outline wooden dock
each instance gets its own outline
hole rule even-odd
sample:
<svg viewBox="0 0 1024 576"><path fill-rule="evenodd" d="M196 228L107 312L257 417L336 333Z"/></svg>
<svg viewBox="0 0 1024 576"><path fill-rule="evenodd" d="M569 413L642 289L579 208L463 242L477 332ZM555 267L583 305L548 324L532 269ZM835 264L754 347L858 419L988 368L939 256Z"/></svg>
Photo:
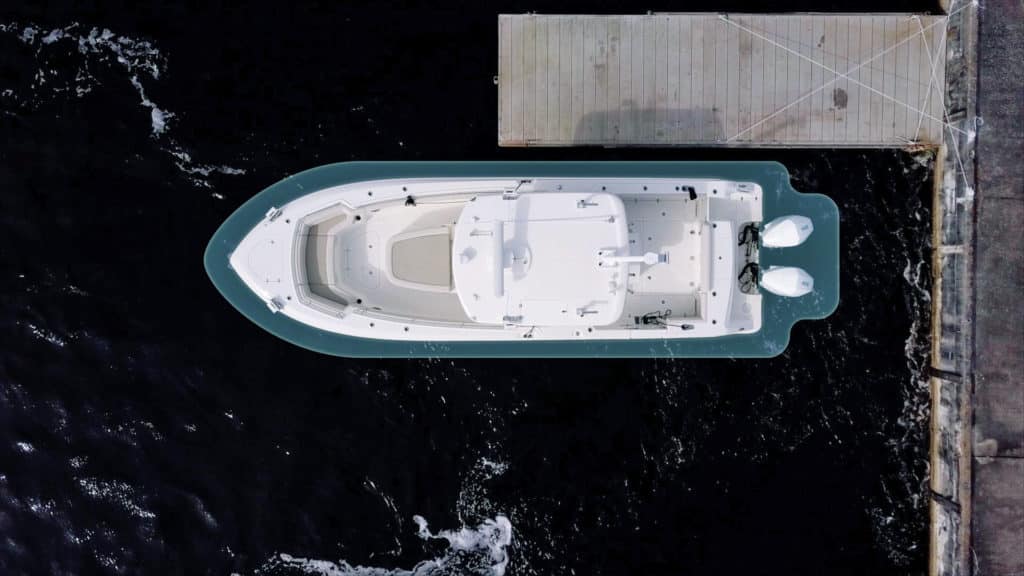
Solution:
<svg viewBox="0 0 1024 576"><path fill-rule="evenodd" d="M499 146L670 146L899 147L918 144L937 145L942 141L945 80L945 16L897 14L873 15L794 14L784 15L658 13L647 15L499 15Z"/></svg>

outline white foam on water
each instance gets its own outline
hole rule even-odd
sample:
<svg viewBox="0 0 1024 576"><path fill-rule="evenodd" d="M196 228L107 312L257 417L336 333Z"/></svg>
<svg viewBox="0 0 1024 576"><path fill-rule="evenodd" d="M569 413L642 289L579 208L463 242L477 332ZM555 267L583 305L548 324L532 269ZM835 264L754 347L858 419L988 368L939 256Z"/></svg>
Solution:
<svg viewBox="0 0 1024 576"><path fill-rule="evenodd" d="M53 517L57 511L57 507L55 501L51 499L44 501L35 497L30 497L26 499L27 508L34 514L41 517Z"/></svg>
<svg viewBox="0 0 1024 576"><path fill-rule="evenodd" d="M919 229L914 237L906 237L903 229L895 231L902 247L904 290L911 324L904 342L904 354L908 376L901 389L903 404L894 429L888 433L887 445L893 461L900 469L894 478L879 481L882 495L868 508L876 541L896 565L905 566L914 558L920 545L916 523L907 522L908 518L925 516L924 496L927 492L927 435L930 412L929 360L930 356L929 325L931 299L930 286L930 249L927 245L928 219L922 214L923 206L912 210L913 222L908 225ZM934 156L904 168L911 189L926 183ZM923 469L917 462L925 462Z"/></svg>
<svg viewBox="0 0 1024 576"><path fill-rule="evenodd" d="M112 504L119 507L133 516L146 520L156 519L156 514L143 508L136 502L135 489L130 485L124 482L88 477L78 479L79 485L83 491L92 498Z"/></svg>
<svg viewBox="0 0 1024 576"><path fill-rule="evenodd" d="M492 501L490 481L504 474L508 469L508 464L496 459L480 456L464 476L457 498L457 510L459 518L463 521L489 517L493 515L496 507ZM493 453L499 450L499 446L492 446L489 452Z"/></svg>
<svg viewBox="0 0 1024 576"><path fill-rule="evenodd" d="M496 461L491 460L483 456L480 460L480 465L489 472L486 479L490 479L503 474L508 470L508 464L504 462Z"/></svg>
<svg viewBox="0 0 1024 576"><path fill-rule="evenodd" d="M151 42L117 34L106 28L90 28L86 33L78 23L46 31L36 25L0 24L0 33L13 33L21 42L35 48L35 54L40 67L34 76L27 95L20 95L10 88L0 89L0 96L30 109L38 107L40 103L64 94L82 98L101 84L95 74L104 66L122 70L137 94L141 106L148 110L151 136L161 144L161 148L174 158L174 163L192 184L200 188L213 189L208 177L214 174L239 175L246 173L244 169L221 165L206 164L194 161L189 153L169 135L177 115L158 104L147 95L145 83L159 80L166 66L166 59ZM47 68L50 53L66 46L81 56L70 78L66 77L68 71ZM223 199L223 194L211 193L214 198Z"/></svg>
<svg viewBox="0 0 1024 576"><path fill-rule="evenodd" d="M199 187L211 189L212 186L207 178L210 174L242 175L246 173L244 169L240 169L224 165L214 165L199 163L193 160L190 154L176 145L166 151L175 158L175 164L183 173L187 175L192 183ZM223 200L223 195L213 192L212 197Z"/></svg>
<svg viewBox="0 0 1024 576"><path fill-rule="evenodd" d="M24 42L29 43L33 42L38 31L36 28L30 26L24 28L21 35L21 40Z"/></svg>
<svg viewBox="0 0 1024 576"><path fill-rule="evenodd" d="M145 91L141 83L134 74L130 79L131 83L137 90L140 96L142 105L150 109L151 127L153 136L159 136L165 133L167 129L167 121L175 115L161 109L146 96Z"/></svg>
<svg viewBox="0 0 1024 576"><path fill-rule="evenodd" d="M256 571L258 574L270 572L277 573L283 569L303 574L327 576L495 576L504 576L509 562L507 550L512 541L512 524L505 516L499 516L486 520L475 527L463 527L458 530L443 530L436 533L431 532L425 519L419 515L412 517L418 527L417 535L426 540L441 540L448 543L448 547L442 555L436 558L419 562L411 569L392 569L354 565L342 560L335 561L298 557L283 553L274 556Z"/></svg>
<svg viewBox="0 0 1024 576"><path fill-rule="evenodd" d="M368 478L364 480L364 488L371 493L379 497L387 509L394 517L399 524L401 520L398 508L393 497L385 492L380 488L370 479Z"/></svg>
<svg viewBox="0 0 1024 576"><path fill-rule="evenodd" d="M424 539L435 539L447 541L452 551L482 552L487 554L491 561L491 573L495 576L504 576L508 563L508 556L506 549L512 542L512 524L505 516L497 516L493 519L488 519L474 529L463 527L457 531L443 530L435 534L429 530L427 521L421 516L417 515L412 518L418 527L418 536Z"/></svg>
<svg viewBox="0 0 1024 576"><path fill-rule="evenodd" d="M51 44L55 42L60 39L63 35L63 30L59 29L53 29L41 40L43 44Z"/></svg>
<svg viewBox="0 0 1024 576"><path fill-rule="evenodd" d="M26 326L37 339L43 340L58 348L62 348L67 345L67 341L63 338L51 330L38 326L32 323L25 323Z"/></svg>

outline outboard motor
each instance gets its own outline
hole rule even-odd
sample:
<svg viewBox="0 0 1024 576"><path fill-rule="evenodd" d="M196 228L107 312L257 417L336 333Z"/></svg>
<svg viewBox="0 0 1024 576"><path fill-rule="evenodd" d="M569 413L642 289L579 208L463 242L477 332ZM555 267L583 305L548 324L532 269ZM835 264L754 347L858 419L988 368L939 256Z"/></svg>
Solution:
<svg viewBox="0 0 1024 576"><path fill-rule="evenodd" d="M776 295L788 297L797 297L805 295L811 292L814 286L814 279L804 270L797 267L786 267L772 266L761 275L760 287Z"/></svg>
<svg viewBox="0 0 1024 576"><path fill-rule="evenodd" d="M761 234L764 246L774 248L794 247L803 243L813 231L813 223L808 217L797 215L787 215L775 219L765 225Z"/></svg>

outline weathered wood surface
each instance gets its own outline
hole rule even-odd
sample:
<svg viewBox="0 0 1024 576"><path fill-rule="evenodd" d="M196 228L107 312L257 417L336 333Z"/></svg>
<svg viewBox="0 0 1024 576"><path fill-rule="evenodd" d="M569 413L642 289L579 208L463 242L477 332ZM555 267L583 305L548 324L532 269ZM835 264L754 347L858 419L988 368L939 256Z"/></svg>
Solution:
<svg viewBox="0 0 1024 576"><path fill-rule="evenodd" d="M895 14L875 15L833 15L667 14L598 16L594 15L499 15L499 145L506 146L638 145L888 147L940 143L943 127L945 16Z"/></svg>

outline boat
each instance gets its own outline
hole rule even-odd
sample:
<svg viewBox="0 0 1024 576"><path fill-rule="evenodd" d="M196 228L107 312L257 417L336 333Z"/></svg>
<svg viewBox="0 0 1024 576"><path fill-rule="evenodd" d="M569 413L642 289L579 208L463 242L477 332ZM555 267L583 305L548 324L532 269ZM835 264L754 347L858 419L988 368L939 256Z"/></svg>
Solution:
<svg viewBox="0 0 1024 576"><path fill-rule="evenodd" d="M703 341L758 334L765 327L765 291L777 298L803 299L815 293L815 277L800 266L763 266L762 251L789 249L816 240L814 214L782 214L765 223L766 188L756 179L671 175L636 172L587 175L586 170L553 171L550 163L541 171L509 169L442 173L377 170L371 177L327 179L311 188L285 180L282 184L292 192L247 220L228 243L227 261L211 262L208 249L207 268L226 266L272 317L283 317L314 335L331 335L373 346L373 342L435 344L434 352L461 344L546 343L614 343Z"/></svg>

